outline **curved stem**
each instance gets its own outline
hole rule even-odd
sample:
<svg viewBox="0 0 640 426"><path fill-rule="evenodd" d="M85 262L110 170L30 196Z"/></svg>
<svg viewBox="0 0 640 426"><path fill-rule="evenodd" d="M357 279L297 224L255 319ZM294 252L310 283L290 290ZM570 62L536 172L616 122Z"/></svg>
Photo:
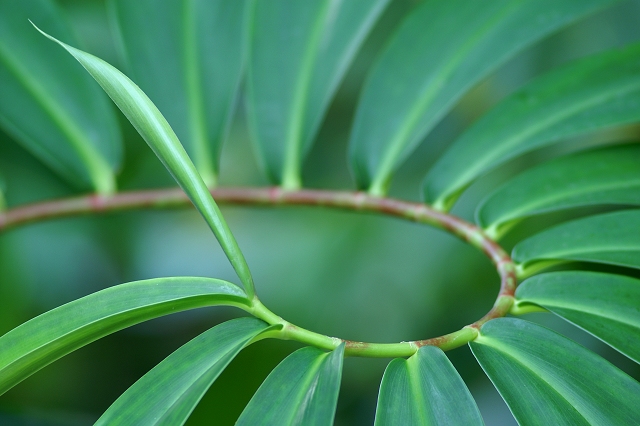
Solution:
<svg viewBox="0 0 640 426"><path fill-rule="evenodd" d="M276 206L295 205L320 206L383 214L433 226L447 231L482 251L495 265L501 280L500 291L492 309L481 319L455 332L431 339L394 343L370 343L350 341L323 335L298 327L284 320L267 309L257 298L253 298L251 306L243 309L272 325L280 324L282 329L272 332L274 337L295 340L329 350L336 348L340 343L345 342L345 354L351 356L384 357L412 356L422 345L433 345L445 350L456 348L476 338L480 327L489 320L507 315L512 307L517 283L516 268L508 254L480 228L452 215L435 210L428 205L389 198L375 197L362 192L334 191L305 189L293 191L270 187L260 188L217 188L210 191L217 203L227 204ZM32 222L67 216L147 208L185 207L191 204L180 188L156 190L127 192L107 196L93 195L37 203L13 208L0 213L0 232Z"/></svg>

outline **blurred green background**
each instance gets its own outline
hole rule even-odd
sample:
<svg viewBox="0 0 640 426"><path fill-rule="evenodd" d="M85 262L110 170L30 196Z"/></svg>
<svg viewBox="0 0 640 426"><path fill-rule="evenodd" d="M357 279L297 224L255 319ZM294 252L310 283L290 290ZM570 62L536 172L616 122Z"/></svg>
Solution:
<svg viewBox="0 0 640 426"><path fill-rule="evenodd" d="M388 342L426 338L450 332L476 320L490 308L499 285L497 274L483 255L443 232L399 220L331 210L300 208L244 208L223 206L223 212L250 264L261 299L268 307L291 322L316 331L353 340ZM202 275L238 281L204 222L193 210L128 212L95 217L70 218L32 225L0 234L0 335L40 313L100 289L131 280L177 275ZM81 349L42 370L0 398L0 425L90 425L123 391L168 354L209 327L241 313L234 309L212 308L173 315L124 330ZM421 179L434 160L459 133L495 103L535 75L578 57L640 39L640 0L625 2L573 25L524 51L470 92L440 124L398 173L390 195L418 201ZM347 163L346 146L358 93L367 71L386 38L418 0L394 0L375 27L342 84L304 168L304 180L307 187L355 189ZM246 349L214 384L189 420L188 425L232 424L257 387L276 364L300 345L291 342L262 341ZM77 193L0 130L0 163L9 207ZM346 359L336 425L372 425L378 388L387 360ZM504 179L549 157L597 143L637 139L640 129L633 126L569 141L514 161L474 183L453 212L471 221L477 202ZM103 0L59 0L85 49L120 67ZM127 152L118 183L120 190L174 186L170 176L124 118L120 117ZM220 185L268 185L254 159L240 101L229 142L223 149ZM488 425L515 425L507 408L466 347L447 353L469 386ZM526 316L559 331L600 354L636 378L640 378L639 367L585 333L547 314ZM525 221L504 240L507 248L523 236L564 218L559 214Z"/></svg>

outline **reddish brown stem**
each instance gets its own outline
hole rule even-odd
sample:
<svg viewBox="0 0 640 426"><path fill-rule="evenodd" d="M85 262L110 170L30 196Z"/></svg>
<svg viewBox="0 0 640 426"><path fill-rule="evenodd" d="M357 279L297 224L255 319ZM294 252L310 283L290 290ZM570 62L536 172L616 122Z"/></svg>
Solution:
<svg viewBox="0 0 640 426"><path fill-rule="evenodd" d="M276 187L217 188L210 191L216 202L223 204L276 206L292 205L320 206L383 214L430 225L445 230L481 250L494 264L500 276L501 284L498 296L492 309L483 317L465 328L478 329L488 320L506 315L511 307L517 282L515 267L513 262L507 253L478 227L455 216L435 210L424 204L389 198L375 197L362 192L336 191L305 189L293 191L286 191ZM0 232L28 223L61 217L145 208L157 208L182 207L190 205L188 198L179 188L125 192L108 196L90 195L37 203L16 207L0 213ZM415 348L426 345L433 345L448 349L465 344L468 339L460 337L468 334L460 331L440 337L405 343ZM368 343L345 341L348 349L358 353L357 348L364 348Z"/></svg>

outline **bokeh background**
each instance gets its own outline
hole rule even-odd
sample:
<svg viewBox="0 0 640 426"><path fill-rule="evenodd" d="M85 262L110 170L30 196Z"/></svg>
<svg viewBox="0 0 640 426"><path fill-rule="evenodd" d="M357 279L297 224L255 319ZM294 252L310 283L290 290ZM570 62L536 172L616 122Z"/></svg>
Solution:
<svg viewBox="0 0 640 426"><path fill-rule="evenodd" d="M330 210L302 208L253 208L222 206L222 210L251 267L260 296L267 306L288 320L315 331L354 340L389 342L426 338L450 332L478 319L491 307L499 285L497 274L483 255L441 231L394 219ZM180 275L212 276L238 282L207 226L193 210L138 211L91 217L79 217L29 225L0 235L0 335L43 311L109 286L138 279ZM179 346L215 324L242 314L230 308L208 308L159 319L113 334L67 356L24 381L0 398L0 425L89 425L130 385ZM576 23L520 54L471 91L428 137L397 174L390 195L419 201L421 180L432 163L456 136L489 108L532 77L578 57L640 40L640 0L628 1ZM362 81L386 38L418 0L394 0L371 33L334 99L316 143L304 166L304 182L310 188L355 189L346 157L347 140ZM189 420L188 425L231 425L273 366L301 345L292 342L262 341L244 350L215 383ZM9 206L79 193L23 149L0 129L0 165ZM388 360L346 359L336 425L372 425L379 383ZM604 142L638 140L640 127L632 126L571 140L514 161L474 183L453 211L470 221L478 201L507 177L552 156ZM120 67L104 0L59 0L84 49ZM220 185L268 185L252 153L242 102L239 102L230 138L223 150ZM127 154L118 182L120 190L174 186L171 178L131 126L120 116ZM472 391L487 425L516 425L509 411L466 347L447 352ZM526 318L560 331L603 356L636 378L640 378L638 366L583 332L548 314L530 314ZM565 217L555 214L525 221L508 235L504 244L508 249L515 241Z"/></svg>

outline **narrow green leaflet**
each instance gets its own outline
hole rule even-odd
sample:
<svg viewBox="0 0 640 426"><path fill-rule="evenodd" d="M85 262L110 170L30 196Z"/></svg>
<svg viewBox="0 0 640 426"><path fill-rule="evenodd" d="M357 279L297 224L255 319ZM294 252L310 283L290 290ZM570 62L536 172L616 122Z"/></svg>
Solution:
<svg viewBox="0 0 640 426"><path fill-rule="evenodd" d="M158 425L172 426L184 424L194 408L211 385L238 353L263 331L269 329L269 325L255 318L238 318L219 325L203 333L181 347L146 374L117 399L94 425L132 424L153 426Z"/></svg>
<svg viewBox="0 0 640 426"><path fill-rule="evenodd" d="M244 61L249 0L175 0L163 1L161 7L156 0L115 0L110 2L122 43L122 48L132 78L162 112L184 146L206 183L213 184L216 178L220 149L226 136L235 103Z"/></svg>
<svg viewBox="0 0 640 426"><path fill-rule="evenodd" d="M522 276L527 276L552 262L559 261L586 261L617 265L635 268L640 268L640 235L638 231L640 227L640 210L627 210L591 216L563 223L533 236L517 244L513 249L512 258L517 262Z"/></svg>
<svg viewBox="0 0 640 426"><path fill-rule="evenodd" d="M102 91L71 57L58 50L52 49L50 44L35 31L29 23L29 19L63 40L76 43L63 15L54 2L49 0L0 1L0 125L18 142L44 163L75 186L82 188L90 187L103 194L115 191L114 171L121 161L122 153L120 133L113 109Z"/></svg>
<svg viewBox="0 0 640 426"><path fill-rule="evenodd" d="M424 346L408 359L394 359L388 366L383 377L378 400L375 422L375 426L394 425L480 425L484 424L477 406L465 384L442 350L433 346Z"/></svg>
<svg viewBox="0 0 640 426"><path fill-rule="evenodd" d="M625 276L583 271L567 271L542 274L528 279L517 288L516 297L518 306L533 304L544 307L594 335L634 360L640 363L640 280Z"/></svg>
<svg viewBox="0 0 640 426"><path fill-rule="evenodd" d="M570 340L550 330L527 321L511 318L500 318L488 322L482 327L480 336L469 344L473 353L507 404L520 425L565 425L570 426L585 425L633 425L640 419L640 384L599 356Z"/></svg>
<svg viewBox="0 0 640 426"><path fill-rule="evenodd" d="M185 310L216 305L249 306L249 301L246 295L239 287L224 281L206 278L181 277L154 279L128 283L108 288L64 305L43 314L17 327L0 338L0 395L24 379L52 362L73 351L104 336L138 323L154 318Z"/></svg>
<svg viewBox="0 0 640 426"><path fill-rule="evenodd" d="M299 188L301 163L316 135L330 101L363 40L389 0L308 0L302 1L271 0L256 2L253 18L248 76L248 109L251 126L259 155L271 179L287 188Z"/></svg>
<svg viewBox="0 0 640 426"><path fill-rule="evenodd" d="M42 34L59 44L79 61L117 105L156 154L196 207L214 233L245 287L250 299L254 294L254 284L247 263L210 192L170 126L160 112L139 87L118 70L100 59L63 43L47 34Z"/></svg>
<svg viewBox="0 0 640 426"><path fill-rule="evenodd" d="M478 223L493 235L499 235L520 219L537 214L590 205L640 205L640 144L632 144L588 151L562 157L542 164L519 175L491 194L479 207L476 215Z"/></svg>
<svg viewBox="0 0 640 426"><path fill-rule="evenodd" d="M350 142L350 157L359 186L377 195L384 194L394 171L452 106L468 89L520 50L561 27L600 8L613 4L617 0L519 0L470 1L466 0L428 0L419 5L405 20L382 53L366 82L357 111Z"/></svg>
<svg viewBox="0 0 640 426"><path fill-rule="evenodd" d="M425 198L439 208L448 209L464 189L476 178L508 160L526 152L571 136L640 120L640 103L636 102L640 94L640 44L635 44L622 49L616 49L573 62L538 78L503 101L466 131L447 151L431 169L424 183Z"/></svg>
<svg viewBox="0 0 640 426"><path fill-rule="evenodd" d="M287 426L292 425L316 426L333 424L341 379L344 343L332 352L328 353L312 347L305 347L291 354L272 371L253 397L241 415L236 424L240 426L262 424Z"/></svg>
<svg viewBox="0 0 640 426"><path fill-rule="evenodd" d="M4 178L0 173L0 212L6 209L6 202L4 194L6 191L6 183Z"/></svg>

